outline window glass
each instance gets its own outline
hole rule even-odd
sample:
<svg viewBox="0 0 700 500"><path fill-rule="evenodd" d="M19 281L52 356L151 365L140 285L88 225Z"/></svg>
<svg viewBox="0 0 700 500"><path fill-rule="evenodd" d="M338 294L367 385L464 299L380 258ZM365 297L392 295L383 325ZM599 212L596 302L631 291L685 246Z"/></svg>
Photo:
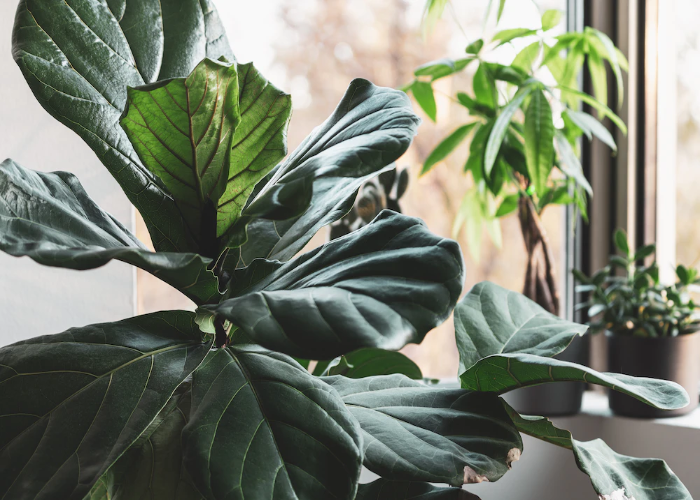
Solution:
<svg viewBox="0 0 700 500"><path fill-rule="evenodd" d="M332 112L351 80L356 77L366 78L378 85L397 88L411 81L413 70L423 63L444 57L461 58L467 44L484 35L488 37L495 31L495 17L483 22L489 0L452 1L431 35L424 37L420 26L424 1L388 0L267 0L263 2L219 2L218 8L226 27L234 53L241 62L253 61L269 80L292 95L294 110L288 134L290 151ZM469 90L472 73L466 71L456 77L442 79L436 87L438 117L436 125L418 111L424 122L411 148L396 164L410 168L410 184L401 204L404 213L423 219L434 233L451 238L453 223L463 195L470 186L462 171L468 149L467 143L424 177L418 178L421 164L433 148L448 134L467 119L466 112L451 101L457 90ZM468 251L468 243L463 233L457 238L463 250L466 267L465 291L479 281L490 280L510 289L521 290L526 266L526 256L517 217L513 215L502 220L502 248L497 250L485 233L477 262ZM421 346L410 346L405 349L429 377L454 377L458 363L452 320L427 335ZM543 0L538 2L508 1L498 29L519 27L539 28L541 13L548 9L566 10L566 0ZM139 312L178 307L188 307L188 300L144 272L139 277ZM564 245L564 210L552 205L545 213L544 222L556 258L561 262ZM494 57L508 63L523 45L503 46ZM323 229L310 245L322 244L328 236ZM560 265L559 279L563 284L563 269Z"/></svg>

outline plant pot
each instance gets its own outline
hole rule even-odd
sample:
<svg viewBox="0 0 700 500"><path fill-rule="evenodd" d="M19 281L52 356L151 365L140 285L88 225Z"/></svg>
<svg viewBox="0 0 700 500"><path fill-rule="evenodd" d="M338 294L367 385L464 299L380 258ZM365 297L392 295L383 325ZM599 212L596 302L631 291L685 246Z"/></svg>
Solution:
<svg viewBox="0 0 700 500"><path fill-rule="evenodd" d="M581 382L558 382L517 389L502 396L508 404L521 414L549 416L562 416L573 415L580 412L586 384ZM581 337L576 337L566 349L554 358L584 365L588 365L590 346L590 335L585 335Z"/></svg>
<svg viewBox="0 0 700 500"><path fill-rule="evenodd" d="M700 332L680 336L651 338L608 334L608 370L615 373L674 381L682 386L689 394L691 401L685 408L674 410L660 410L647 405L627 395L615 391L609 390L609 407L616 415L641 418L660 418L676 416L692 412L698 405L698 393L700 378Z"/></svg>

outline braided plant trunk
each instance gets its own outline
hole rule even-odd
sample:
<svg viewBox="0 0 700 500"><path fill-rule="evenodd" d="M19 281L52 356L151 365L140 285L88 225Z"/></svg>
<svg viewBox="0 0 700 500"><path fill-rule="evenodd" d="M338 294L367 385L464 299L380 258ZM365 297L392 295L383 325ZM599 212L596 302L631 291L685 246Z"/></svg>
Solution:
<svg viewBox="0 0 700 500"><path fill-rule="evenodd" d="M530 197L522 196L519 200L518 213L521 229L528 258L523 294L537 303L552 314L558 315L560 307L559 295L553 258L550 243L540 217Z"/></svg>

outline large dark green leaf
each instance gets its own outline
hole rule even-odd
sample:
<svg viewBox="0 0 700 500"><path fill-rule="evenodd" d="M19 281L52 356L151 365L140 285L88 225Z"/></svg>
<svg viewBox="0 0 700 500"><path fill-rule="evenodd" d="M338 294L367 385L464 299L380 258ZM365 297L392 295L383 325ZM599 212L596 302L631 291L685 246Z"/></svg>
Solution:
<svg viewBox="0 0 700 500"><path fill-rule="evenodd" d="M673 382L663 380L630 376L621 374L598 372L590 368L570 362L528 354L504 354L490 356L481 360L460 376L463 387L473 390L495 392L501 394L517 388L551 382L574 381L600 385L626 394L654 407L662 409L674 409L686 407L689 402L688 395L681 386Z"/></svg>
<svg viewBox="0 0 700 500"><path fill-rule="evenodd" d="M600 439L584 442L575 440L569 431L557 428L547 419L543 417L518 415L511 407L506 408L519 431L555 445L572 450L579 469L590 477L592 485L602 500L692 500L690 493L662 459L638 458L621 455L613 451Z"/></svg>
<svg viewBox="0 0 700 500"><path fill-rule="evenodd" d="M355 495L362 462L362 442L359 428L335 390L310 374L291 358L255 347L231 347L211 353L193 377L191 419L182 431L186 467L199 490L210 500L235 498L304 499L334 498L352 500Z"/></svg>
<svg viewBox="0 0 700 500"><path fill-rule="evenodd" d="M196 254L183 254L171 252L159 253L150 252L142 243L113 217L99 208L89 197L75 176L66 172L43 173L26 169L7 159L0 166L0 249L14 256L27 256L44 265L82 270L99 267L114 259L129 263L148 271L178 289L198 304L218 298L217 280L208 267L211 261Z"/></svg>
<svg viewBox="0 0 700 500"><path fill-rule="evenodd" d="M451 488L435 486L426 482L402 481L392 481L383 479L379 479L371 483L360 485L356 500L480 500L478 497L460 488Z"/></svg>
<svg viewBox="0 0 700 500"><path fill-rule="evenodd" d="M215 255L217 230L215 222L218 201L227 186L230 162L230 152L234 132L241 119L239 107L239 82L236 63L225 63L205 58L187 78L178 78L136 88L129 88L127 105L120 122L142 162L168 189L184 218L192 236L200 248L207 248Z"/></svg>
<svg viewBox="0 0 700 500"><path fill-rule="evenodd" d="M586 326L566 321L548 312L522 294L508 290L489 282L483 282L474 286L455 309L455 331L461 366L460 373L477 363L480 359L494 354L509 353L524 353L551 357L563 351L577 335L582 335L588 330Z"/></svg>
<svg viewBox="0 0 700 500"><path fill-rule="evenodd" d="M39 102L54 117L80 135L97 154L144 217L156 249L166 251L195 251L196 247L187 232L174 200L155 177L144 167L119 124L119 118L126 104L127 88L170 78L187 76L205 56L216 60L221 56L233 60L225 34L213 4L208 0L85 0L81 1L23 0L19 4L13 35L13 55Z"/></svg>
<svg viewBox="0 0 700 500"><path fill-rule="evenodd" d="M544 193L554 160L554 147L553 143L555 130L553 123L551 106L541 89L537 89L532 92L529 104L525 114L524 130L525 152L529 177L539 196Z"/></svg>
<svg viewBox="0 0 700 500"><path fill-rule="evenodd" d="M239 267L247 265L256 257L278 260L288 260L301 250L320 228L343 217L352 207L357 190L366 180L392 167L391 163L400 157L410 144L420 121L411 110L410 100L403 92L375 86L366 80L356 79L350 85L345 95L332 115L311 133L293 153L280 165L275 174L243 214L267 214L271 211L275 212L273 220L255 220L249 225L248 234L255 235L242 249ZM291 216L295 218L280 221Z"/></svg>
<svg viewBox="0 0 700 500"><path fill-rule="evenodd" d="M303 359L329 359L362 347L376 347L396 351L409 342L421 342L426 333L444 321L450 314L461 292L463 273L461 253L456 242L432 235L420 220L385 210L374 221L363 228L333 241L288 263L258 259L246 268L234 272L227 293L231 298L207 307L234 324L256 343Z"/></svg>
<svg viewBox="0 0 700 500"><path fill-rule="evenodd" d="M17 500L39 498L41 492L47 498L82 499L106 471L132 444L154 419L178 386L203 361L212 343L204 341L191 313L171 311L137 317L122 321L71 329L61 334L39 337L0 349L0 468L0 495Z"/></svg>
<svg viewBox="0 0 700 500"><path fill-rule="evenodd" d="M218 212L217 235L224 241L228 239L227 231L235 232L234 223L238 220L245 205L255 186L287 153L286 133L292 109L291 97L270 84L251 63L238 65L238 76L240 91L240 106L241 120L236 129L233 137L228 182L224 193L218 202Z"/></svg>
<svg viewBox="0 0 700 500"><path fill-rule="evenodd" d="M149 500L156 499L189 500L204 500L203 496L196 490L184 468L182 457L181 433L189 418L191 402L190 384L184 383L177 390L171 399L146 430L121 458L116 462L93 488L91 500L100 500L102 491L106 500Z"/></svg>
<svg viewBox="0 0 700 500"><path fill-rule="evenodd" d="M358 421L362 429L365 451L364 466L386 479L445 483L457 486L467 483L496 480L506 473L511 462L518 459L522 450L522 441L506 412L499 398L493 395L457 389L440 389L432 388L401 375L391 375L356 379L338 376L322 378L338 391L350 412Z"/></svg>

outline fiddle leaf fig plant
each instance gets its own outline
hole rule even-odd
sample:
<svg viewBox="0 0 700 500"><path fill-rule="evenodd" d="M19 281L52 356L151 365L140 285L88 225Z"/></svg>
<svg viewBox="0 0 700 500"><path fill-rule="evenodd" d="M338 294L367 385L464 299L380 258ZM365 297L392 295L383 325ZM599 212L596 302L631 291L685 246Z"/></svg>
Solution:
<svg viewBox="0 0 700 500"><path fill-rule="evenodd" d="M0 498L89 500L151 498L159 500L430 498L477 498L461 489L462 484L499 480L523 451L521 432L530 431L503 403L496 388L468 381L483 360L463 356L462 388L431 387L422 381L420 369L396 350L419 341L452 313L463 287L464 268L458 244L430 233L420 220L385 210L365 226L312 251L297 255L319 229L341 219L351 208L361 186L372 177L389 171L411 143L419 121L404 93L355 79L333 114L284 160L286 129L290 114L290 97L274 87L250 64L238 64L229 49L215 9L207 0L142 0L65 2L21 0L13 40L14 56L43 107L86 139L144 217L156 251L152 251L92 201L73 174L35 172L6 159L0 166L0 249L16 257L27 256L45 265L86 271L116 259L142 268L191 297L197 311L163 311L38 337L0 348ZM580 328L543 316L530 325L548 354L557 353ZM626 378L624 389L652 404L671 407L684 401L676 386ZM494 331L499 340L480 351L479 358L515 337L520 346L529 344L519 327ZM530 366L541 380L540 358L531 355L510 381L496 368L505 388L520 384ZM505 303L471 323L500 321ZM381 476L373 484L359 485L362 466ZM461 339L489 333L473 330L466 322Z"/></svg>

